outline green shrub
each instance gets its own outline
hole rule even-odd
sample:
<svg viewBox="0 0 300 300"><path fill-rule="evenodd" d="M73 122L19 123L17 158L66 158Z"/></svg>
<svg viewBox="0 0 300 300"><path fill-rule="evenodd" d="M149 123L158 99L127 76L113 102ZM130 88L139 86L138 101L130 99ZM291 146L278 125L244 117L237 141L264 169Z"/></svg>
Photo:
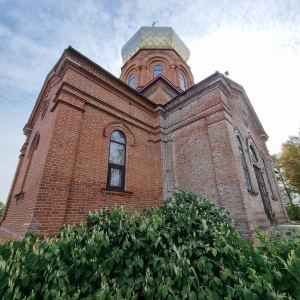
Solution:
<svg viewBox="0 0 300 300"><path fill-rule="evenodd" d="M256 233L261 243L260 247L253 248L253 252L249 258L251 259L251 263L255 266L257 272L263 275L267 280L270 283L275 287L278 292L283 292L294 297L294 299L300 299L300 237L298 232L293 231L283 234L278 230L276 239L269 239L267 235L263 235L257 228Z"/></svg>
<svg viewBox="0 0 300 300"><path fill-rule="evenodd" d="M86 225L82 225L78 228L71 226L64 227L56 238L40 240L28 234L22 242L10 242L0 247L0 299L189 299L290 299L297 296L293 283L287 289L274 286L285 276L290 276L288 280L299 280L297 273L299 254L291 240L287 247L284 240L277 247L283 250L277 250L275 242L272 247L268 242L260 248L253 248L250 243L242 239L225 209L217 209L208 201L186 191L178 191L174 197L166 201L162 207L146 210L143 214L135 213L129 216L123 208L117 208L111 212L104 210L88 215Z"/></svg>
<svg viewBox="0 0 300 300"><path fill-rule="evenodd" d="M300 221L300 217L299 219L300 213L300 207L295 205L291 206L293 205L286 205L285 207L287 211L288 217L289 215L290 220L295 221Z"/></svg>
<svg viewBox="0 0 300 300"><path fill-rule="evenodd" d="M4 210L4 205L0 200L0 219L1 221Z"/></svg>

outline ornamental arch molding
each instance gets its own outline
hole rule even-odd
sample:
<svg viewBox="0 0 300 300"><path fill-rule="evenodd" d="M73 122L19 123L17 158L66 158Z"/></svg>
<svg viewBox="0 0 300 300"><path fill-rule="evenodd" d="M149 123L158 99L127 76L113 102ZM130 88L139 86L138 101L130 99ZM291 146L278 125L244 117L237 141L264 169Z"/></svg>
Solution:
<svg viewBox="0 0 300 300"><path fill-rule="evenodd" d="M126 83L128 84L129 77L133 72L136 77L136 72L139 67L139 66L134 63L134 64L129 65L123 70L122 71L120 78L122 80Z"/></svg>
<svg viewBox="0 0 300 300"><path fill-rule="evenodd" d="M135 137L133 133L130 128L126 125L124 121L120 120L116 121L114 121L109 123L104 127L103 132L103 137L110 138L112 132L116 130L119 130L123 132L129 145L132 147L136 146L135 145Z"/></svg>
<svg viewBox="0 0 300 300"><path fill-rule="evenodd" d="M236 126L234 129L235 136L238 136L243 144L245 145L242 145L246 147L247 145L247 140L246 142L238 128Z"/></svg>
<svg viewBox="0 0 300 300"><path fill-rule="evenodd" d="M175 60L174 57L169 54L170 53L159 51L161 50L154 50L156 51L151 51L143 53L140 58L141 63L147 65L148 67L150 63L155 60L159 60L163 61L168 65L175 64Z"/></svg>
<svg viewBox="0 0 300 300"><path fill-rule="evenodd" d="M259 149L256 145L256 144L253 140L251 135L247 135L249 136L246 138L247 151L249 156L249 158L252 163L252 164L256 165L260 168L261 168L262 162L261 163L261 158ZM251 157L250 147L252 147L255 152L255 154L257 158L257 162L255 163Z"/></svg>
<svg viewBox="0 0 300 300"><path fill-rule="evenodd" d="M179 68L180 72L182 72L186 79L187 80L190 82L194 82L192 81L194 80L193 75L191 71L187 65L180 62L179 62L177 67Z"/></svg>

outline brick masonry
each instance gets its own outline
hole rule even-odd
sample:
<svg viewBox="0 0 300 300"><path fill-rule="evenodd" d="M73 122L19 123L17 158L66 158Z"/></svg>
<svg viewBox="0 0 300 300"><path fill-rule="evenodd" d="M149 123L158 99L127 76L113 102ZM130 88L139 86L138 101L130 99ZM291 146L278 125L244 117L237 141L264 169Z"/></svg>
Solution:
<svg viewBox="0 0 300 300"><path fill-rule="evenodd" d="M131 74L135 74L135 88L139 89L143 87L150 82L153 77L153 67L156 65L161 65L163 70L163 75L171 82L180 89L180 73L182 73L185 79L186 87L187 89L194 85L194 80L190 68L186 62L177 54L175 50L168 49L164 50L150 50L140 49L122 68L122 72L120 78L123 82L129 83L129 78Z"/></svg>
<svg viewBox="0 0 300 300"><path fill-rule="evenodd" d="M11 239L22 239L27 231L43 236L56 234L63 224L83 222L88 212L106 207L111 209L116 205L133 206L139 210L162 204L163 200L173 195L176 188L187 188L200 195L205 195L219 207L225 207L230 213L241 232L245 234L257 226L266 227L270 226L254 171L254 165L261 171L269 207L275 223L285 223L288 219L276 181L266 143L267 137L243 88L217 72L195 85L189 68L174 50L140 50L122 69L121 80L115 77L75 50L69 47L48 75L29 120L23 130L26 136L0 228L0 239L4 241ZM107 189L107 179L110 136L114 130L120 130L126 138L126 173L124 190ZM253 188L248 191L236 138L237 134L241 138ZM159 61L165 70L161 80L151 83L153 65ZM186 75L188 91L181 92L178 74L181 70ZM134 90L126 84L130 75L134 70L137 80ZM250 145L255 149L259 162L252 161L249 152ZM146 86L150 80L150 85L142 94L137 91Z"/></svg>

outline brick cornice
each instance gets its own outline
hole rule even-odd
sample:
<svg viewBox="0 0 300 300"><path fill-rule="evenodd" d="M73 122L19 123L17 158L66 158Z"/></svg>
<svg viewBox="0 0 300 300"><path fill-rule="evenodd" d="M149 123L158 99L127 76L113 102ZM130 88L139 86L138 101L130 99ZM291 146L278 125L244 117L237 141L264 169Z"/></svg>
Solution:
<svg viewBox="0 0 300 300"><path fill-rule="evenodd" d="M230 85L232 92L236 94L240 95L245 102L249 109L249 110L253 116L255 121L258 128L259 133L263 141L267 141L268 140L268 136L263 127L252 105L243 87L234 81L226 77L225 79Z"/></svg>
<svg viewBox="0 0 300 300"><path fill-rule="evenodd" d="M64 77L68 70L69 70L77 73L90 81L112 93L121 98L122 100L127 101L133 104L133 103L141 109L149 113L153 113L153 109L155 108L156 104L139 93L138 97L132 97L128 94L124 94L123 92L118 89L111 86L109 82L103 80L95 75L96 74L91 73L84 69L73 68L70 64L69 66L64 68ZM95 95L92 95L70 84L69 82L63 81L60 89L64 88L65 90L67 86L72 89L74 94L76 94L86 100L93 98L94 100L101 101L101 99L95 97ZM144 98L147 99L148 102L144 102Z"/></svg>
<svg viewBox="0 0 300 300"><path fill-rule="evenodd" d="M231 117L230 113L224 103L220 103L220 104L214 106L196 115L190 117L169 127L165 127L166 133L168 133L177 130L195 122L196 122L201 119L203 119L209 117L209 116L219 112L224 112L224 115L213 123L219 122L220 120L224 120L226 119L230 124L231 122L230 117Z"/></svg>
<svg viewBox="0 0 300 300"><path fill-rule="evenodd" d="M128 86L128 85L100 66L95 63L71 47L69 47L66 51L70 56L69 58L75 61L81 65L80 70L84 70L89 73L94 75L98 78L103 80L105 82L109 83L110 87L115 89L119 92L125 93L123 94L138 101L145 101L155 107L155 103L143 96L137 91Z"/></svg>
<svg viewBox="0 0 300 300"><path fill-rule="evenodd" d="M81 110L85 112L87 106L93 107L95 109L103 111L108 114L112 115L117 118L124 123L130 124L135 127L139 128L149 133L153 136L160 134L160 125L154 126L155 124L151 125L148 123L144 122L140 119L136 118L131 115L124 113L124 111L119 110L112 106L104 102L94 98L73 87L68 84L64 83L61 87L57 96L55 99L55 104L53 108L52 106L51 112L54 112L58 105L68 105L73 108ZM79 101L77 106L66 101L65 101L63 96L60 96L61 94L70 95L74 98L77 98L81 103L81 105ZM163 105L158 105L154 110L153 117L158 117L163 114L164 110ZM152 122L155 123L155 121Z"/></svg>
<svg viewBox="0 0 300 300"><path fill-rule="evenodd" d="M83 112L86 111L82 108L69 102L64 100L58 99L55 103L55 105L51 108L50 112L54 112L59 105L59 104L63 104L73 108L81 111Z"/></svg>
<svg viewBox="0 0 300 300"><path fill-rule="evenodd" d="M207 93L216 88L218 88L226 95L228 95L231 91L230 85L225 81L223 76L218 72L217 72L212 75L204 80L195 85L191 88L184 92L180 95L176 97L166 104L165 103L165 108L168 114L169 113L179 107L195 100L195 97L198 97Z"/></svg>
<svg viewBox="0 0 300 300"><path fill-rule="evenodd" d="M45 80L42 88L39 94L34 107L26 125L25 126L28 124L30 124L30 126L33 126L40 113L41 110L40 109L45 95L47 91L53 87L55 80L56 82L57 77L55 73L56 72L51 71L47 76Z"/></svg>

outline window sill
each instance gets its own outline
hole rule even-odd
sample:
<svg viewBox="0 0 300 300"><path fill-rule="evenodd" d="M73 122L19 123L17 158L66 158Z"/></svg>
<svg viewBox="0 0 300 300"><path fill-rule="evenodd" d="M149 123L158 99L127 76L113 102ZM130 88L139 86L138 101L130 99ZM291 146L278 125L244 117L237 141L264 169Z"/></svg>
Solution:
<svg viewBox="0 0 300 300"><path fill-rule="evenodd" d="M125 196L129 196L133 193L132 192L118 189L108 188L103 188L105 189L100 189L100 192L107 194L116 195Z"/></svg>
<svg viewBox="0 0 300 300"><path fill-rule="evenodd" d="M258 194L259 193L252 190L249 190L248 188L248 193L253 196L257 196Z"/></svg>

